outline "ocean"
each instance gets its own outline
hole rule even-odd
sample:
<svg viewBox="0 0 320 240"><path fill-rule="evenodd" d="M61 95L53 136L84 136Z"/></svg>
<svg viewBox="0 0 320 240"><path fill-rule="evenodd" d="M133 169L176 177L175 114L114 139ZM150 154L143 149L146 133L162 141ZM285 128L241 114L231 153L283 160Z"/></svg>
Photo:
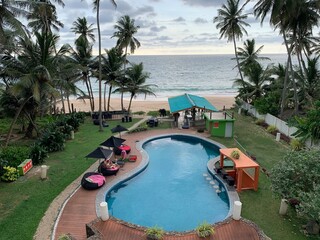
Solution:
<svg viewBox="0 0 320 240"><path fill-rule="evenodd" d="M149 55L141 56L129 55L128 60L133 63L138 63L142 62L145 71L150 73L150 77L147 81L147 84L154 84L158 86L152 89L156 96L147 96L146 99L153 100L167 100L168 97L180 95L187 93L201 96L218 95L226 96L228 95L233 96L237 95L237 88L232 86L235 79L240 78L236 66L236 60L233 59L235 55ZM276 64L280 63L284 64L286 60L286 54L271 54L262 56L268 57L272 60L265 60L261 63L265 66L272 63ZM98 97L98 83L92 79L94 95ZM140 95L135 99L144 99L144 95ZM80 88L85 91L85 85L79 85ZM120 95L112 94L112 97L117 97ZM129 98L129 95L125 95L125 98Z"/></svg>

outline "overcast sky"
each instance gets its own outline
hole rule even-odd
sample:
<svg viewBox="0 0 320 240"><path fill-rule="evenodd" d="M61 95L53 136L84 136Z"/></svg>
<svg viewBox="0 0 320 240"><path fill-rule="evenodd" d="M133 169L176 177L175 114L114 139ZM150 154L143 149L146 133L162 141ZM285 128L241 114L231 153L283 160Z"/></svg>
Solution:
<svg viewBox="0 0 320 240"><path fill-rule="evenodd" d="M134 55L193 54L234 54L233 43L224 38L220 39L219 31L216 27L216 23L213 23L213 18L217 16L217 10L228 1L224 0L137 0L133 1L125 0L116 0L117 8L112 5L110 0L101 0L100 19L102 35L102 47L109 49L115 46L116 40L111 38L114 32L114 26L119 18L124 15L128 15L135 20L135 24L141 27L135 37L140 41L141 47L135 51ZM74 21L79 17L86 17L89 23L93 23L96 28L96 13L93 9L93 0L65 0L65 8L58 7L58 14L59 20L63 22L65 26L60 31L61 43L73 43L75 39L75 35L70 29ZM275 31L270 27L267 21L261 26L260 22L251 14L246 21L252 26L246 28L249 36L244 36L243 40L237 42L238 46L242 47L245 40L254 38L257 46L264 45L262 53L266 54L271 53L285 53L285 49L282 43L283 42L277 30ZM246 13L252 12L253 2L246 6ZM98 44L96 42L94 50L96 54Z"/></svg>

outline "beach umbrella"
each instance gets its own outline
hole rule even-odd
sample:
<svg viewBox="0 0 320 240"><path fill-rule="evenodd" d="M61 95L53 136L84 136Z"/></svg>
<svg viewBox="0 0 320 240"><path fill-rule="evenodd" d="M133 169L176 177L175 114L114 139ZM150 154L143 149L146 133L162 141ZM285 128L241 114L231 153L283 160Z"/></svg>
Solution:
<svg viewBox="0 0 320 240"><path fill-rule="evenodd" d="M107 147L112 147L112 148L121 146L121 145L125 140L126 139L119 138L112 136L107 139L107 140L100 144L101 145Z"/></svg>
<svg viewBox="0 0 320 240"><path fill-rule="evenodd" d="M121 132L126 131L128 131L128 129L120 125L117 125L117 126L111 129L112 133L119 133L120 135L120 139L121 137Z"/></svg>
<svg viewBox="0 0 320 240"><path fill-rule="evenodd" d="M105 149L101 147L99 147L97 148L86 156L88 158L101 158L108 159L109 157L113 152L113 151L109 149Z"/></svg>

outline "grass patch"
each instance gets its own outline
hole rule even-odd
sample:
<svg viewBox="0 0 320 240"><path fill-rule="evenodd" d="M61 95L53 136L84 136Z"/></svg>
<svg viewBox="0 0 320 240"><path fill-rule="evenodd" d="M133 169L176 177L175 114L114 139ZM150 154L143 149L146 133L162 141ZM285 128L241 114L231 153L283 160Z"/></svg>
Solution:
<svg viewBox="0 0 320 240"><path fill-rule="evenodd" d="M86 159L85 156L93 150L102 142L112 135L111 128L119 124L128 128L140 119L133 119L132 123L122 123L119 121L108 121L109 127L105 128L103 132L99 132L99 127L92 124L91 120L87 120L86 123L81 125L79 131L75 133L75 139L67 142L65 151L53 153L46 159L45 164L49 166L48 175L48 179L44 181L40 180L40 176L36 175L31 177L20 177L17 182L9 183L0 182L0 239L20 240L23 239L25 240L32 239L40 221L48 207L55 197L69 185L73 181L83 173L97 159Z"/></svg>

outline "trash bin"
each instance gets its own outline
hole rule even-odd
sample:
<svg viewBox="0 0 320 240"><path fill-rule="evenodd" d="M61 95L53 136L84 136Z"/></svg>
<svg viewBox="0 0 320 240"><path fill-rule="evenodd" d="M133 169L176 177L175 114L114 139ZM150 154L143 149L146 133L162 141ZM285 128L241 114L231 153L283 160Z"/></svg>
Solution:
<svg viewBox="0 0 320 240"><path fill-rule="evenodd" d="M132 122L132 117L130 116L129 118L129 122Z"/></svg>
<svg viewBox="0 0 320 240"><path fill-rule="evenodd" d="M125 118L123 116L122 118L122 123L126 122L125 121Z"/></svg>

